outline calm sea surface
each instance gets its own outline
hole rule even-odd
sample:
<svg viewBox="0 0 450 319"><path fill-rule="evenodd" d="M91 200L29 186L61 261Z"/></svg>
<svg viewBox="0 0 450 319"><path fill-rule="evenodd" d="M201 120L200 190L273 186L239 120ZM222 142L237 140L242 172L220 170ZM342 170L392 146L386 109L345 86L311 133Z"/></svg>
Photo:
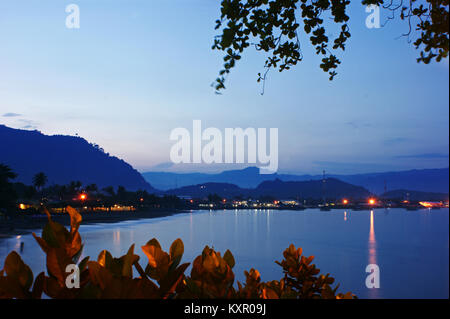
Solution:
<svg viewBox="0 0 450 319"><path fill-rule="evenodd" d="M205 245L212 246L223 253L230 248L236 259L235 273L238 281L244 281L244 271L253 267L259 270L263 280L281 279L282 275L281 268L273 262L282 259L282 251L292 243L298 247L302 247L305 255L314 255L316 264L323 273L329 273L336 278L342 292L351 291L361 298L449 298L449 209L409 211L399 209L366 211L336 210L325 212L311 209L303 211L244 210L236 211L199 211L162 218L123 222L114 224L81 225L80 230L85 246L83 255L95 260L102 249L108 249L115 257L124 254L132 243L136 243L136 251L141 257L141 265L145 266L147 259L139 248L153 237L157 238L165 250L169 250L171 242L180 237L185 245L184 262L192 261L202 250ZM0 240L0 264L2 269L5 257L12 250L20 251L20 244L25 243L21 255L36 275L45 268L45 258L31 234ZM378 264L380 271L380 289L366 289L365 280L368 275L365 271L368 264Z"/></svg>

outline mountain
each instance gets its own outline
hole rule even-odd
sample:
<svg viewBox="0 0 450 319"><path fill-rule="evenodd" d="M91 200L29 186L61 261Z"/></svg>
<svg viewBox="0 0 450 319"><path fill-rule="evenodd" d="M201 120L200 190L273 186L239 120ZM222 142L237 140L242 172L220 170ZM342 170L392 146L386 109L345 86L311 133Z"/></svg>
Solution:
<svg viewBox="0 0 450 319"><path fill-rule="evenodd" d="M266 181L262 183L255 188L242 188L236 185L227 183L207 183L190 186L186 186L179 188L166 191L168 195L189 196L195 198L204 198L211 194L216 194L222 197L231 198L238 196L257 198L268 196L280 199L296 199L296 198L317 200L322 199L323 195L322 187L324 182L320 181L315 181L287 182L277 179L273 181ZM370 196L370 192L362 187L352 185L333 178L326 179L325 193L326 197L332 199L346 198L359 199L364 199Z"/></svg>
<svg viewBox="0 0 450 319"><path fill-rule="evenodd" d="M231 198L238 196L249 196L251 190L241 188L233 184L223 183L206 183L202 184L194 185L190 186L186 186L179 188L166 191L166 194L171 195L184 196L188 196L194 198L205 198L211 194L216 194L222 197Z"/></svg>
<svg viewBox="0 0 450 319"><path fill-rule="evenodd" d="M144 189L150 192L156 191L149 183L145 181L141 174L130 165L124 161L106 153L97 145L90 144L84 139L80 137L57 135L49 136L37 131L19 130L0 125L0 162L10 166L12 170L18 174L16 181L31 185L33 176L39 172L44 172L48 177L48 185L57 184L66 184L72 181L80 181L85 185L95 183L100 188L108 186L116 187L121 185L130 190Z"/></svg>
<svg viewBox="0 0 450 319"><path fill-rule="evenodd" d="M160 172L145 172L142 174L146 180L150 182L158 189L166 190L186 186L202 183L216 182L219 183L231 183L243 188L254 188L262 182L266 180L271 180L275 179L274 175L259 175L259 169L255 167L249 167L242 170L235 170L225 171L217 174L195 173L182 173Z"/></svg>
<svg viewBox="0 0 450 319"><path fill-rule="evenodd" d="M449 193L437 193L423 192L407 190L395 190L391 191L385 193L381 195L382 198L400 200L423 201L449 201Z"/></svg>
<svg viewBox="0 0 450 319"><path fill-rule="evenodd" d="M386 181L387 190L407 189L411 191L446 193L449 192L449 168L444 168L442 169L430 169L414 170L394 172L363 174L342 176L334 175L335 177L352 184L365 187L371 191L378 194L384 193L384 186Z"/></svg>
<svg viewBox="0 0 450 319"><path fill-rule="evenodd" d="M326 198L333 199L347 198L352 199L363 199L368 197L371 195L369 191L362 187L349 184L334 178L326 178L325 189L323 193L323 184L322 180L301 181L283 181L279 179L272 181L267 181L260 184L253 192L258 196L273 196L280 199L300 198L307 199L321 199L324 193Z"/></svg>
<svg viewBox="0 0 450 319"><path fill-rule="evenodd" d="M285 181L298 181L321 180L323 175L262 174L264 175L259 174L259 169L255 167L251 167L241 170L236 170L226 171L216 174L190 173L147 172L143 174L144 178L157 188L165 190L180 187L202 183L227 183L234 184L242 188L254 188L265 181L272 181L278 179ZM327 177L335 178L351 184L361 186L376 194L382 194L385 190L385 182L388 190L399 189L407 189L415 191L449 193L449 168L442 169L429 169L402 171L395 172L373 173L349 175L327 175Z"/></svg>

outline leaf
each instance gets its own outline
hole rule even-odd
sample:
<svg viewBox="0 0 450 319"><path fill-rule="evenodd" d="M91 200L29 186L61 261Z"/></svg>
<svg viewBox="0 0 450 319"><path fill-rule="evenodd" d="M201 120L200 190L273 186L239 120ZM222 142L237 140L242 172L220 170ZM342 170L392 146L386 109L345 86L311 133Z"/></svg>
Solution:
<svg viewBox="0 0 450 319"><path fill-rule="evenodd" d="M60 248L50 248L47 254L47 269L50 275L51 275L57 279L59 284L61 287L65 285L66 272L65 272L67 265L72 264L72 261L65 253L64 249Z"/></svg>
<svg viewBox="0 0 450 319"><path fill-rule="evenodd" d="M113 259L112 255L106 250L102 250L104 251L101 251L97 259L98 263L102 266L106 268L109 268L112 263Z"/></svg>
<svg viewBox="0 0 450 319"><path fill-rule="evenodd" d="M80 262L78 268L79 266L80 273L84 271L86 269L87 265L88 262L90 257L88 256L86 257Z"/></svg>
<svg viewBox="0 0 450 319"><path fill-rule="evenodd" d="M42 293L44 289L45 281L45 274L46 273L42 272L36 277L33 287L32 292L32 299L41 299Z"/></svg>
<svg viewBox="0 0 450 319"><path fill-rule="evenodd" d="M55 247L53 248L61 247L65 247L66 243L70 237L70 234L68 230L62 225L52 221L50 220L44 228L42 235L42 237L50 247Z"/></svg>
<svg viewBox="0 0 450 319"><path fill-rule="evenodd" d="M159 247L151 245L147 245L141 247L143 251L146 255L149 260L149 265L154 268L157 268L162 266L163 265L168 265L169 261L169 255L163 251Z"/></svg>
<svg viewBox="0 0 450 319"><path fill-rule="evenodd" d="M263 290L263 299L279 299L279 297L276 292L273 289L266 287Z"/></svg>
<svg viewBox="0 0 450 319"><path fill-rule="evenodd" d="M70 216L71 224L71 232L72 236L75 232L77 232L79 227L82 220L82 217L78 211L70 206L67 206L66 209Z"/></svg>
<svg viewBox="0 0 450 319"><path fill-rule="evenodd" d="M161 296L164 300L165 299L175 292L176 289L179 283L183 277L184 276L184 272L187 268L189 265L189 263L184 263L186 264L183 264L174 271L164 278L160 283Z"/></svg>
<svg viewBox="0 0 450 319"><path fill-rule="evenodd" d="M227 250L224 255L223 258L226 261L230 268L233 268L235 265L235 260L232 254L229 250Z"/></svg>
<svg viewBox="0 0 450 319"><path fill-rule="evenodd" d="M38 243L41 248L45 253L47 252L49 247L48 246L48 245L44 239L40 237L39 237L34 233L32 233L33 236Z"/></svg>
<svg viewBox="0 0 450 319"><path fill-rule="evenodd" d="M170 256L172 260L172 264L171 267L177 267L181 260L184 252L184 245L181 239L176 239L172 244L170 248Z"/></svg>
<svg viewBox="0 0 450 319"><path fill-rule="evenodd" d="M29 290L33 282L33 274L30 268L24 263L19 255L14 251L7 256L5 260L4 269L8 277L10 277L18 281L23 288Z"/></svg>
<svg viewBox="0 0 450 319"><path fill-rule="evenodd" d="M121 258L123 258L123 262L122 275L127 277L132 278L133 272L132 267L135 261L136 262L139 258L139 256L135 255L134 254L134 243L129 249L126 255Z"/></svg>
<svg viewBox="0 0 450 319"><path fill-rule="evenodd" d="M107 285L112 281L112 275L108 270L103 267L97 262L93 261L89 261L88 264L89 274L93 284L99 286L103 291Z"/></svg>

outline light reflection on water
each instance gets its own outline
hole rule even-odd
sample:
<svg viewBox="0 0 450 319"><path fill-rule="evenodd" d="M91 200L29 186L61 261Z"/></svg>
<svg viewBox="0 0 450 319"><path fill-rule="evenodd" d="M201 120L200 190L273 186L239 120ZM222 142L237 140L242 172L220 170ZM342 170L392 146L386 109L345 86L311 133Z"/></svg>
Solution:
<svg viewBox="0 0 450 319"><path fill-rule="evenodd" d="M340 285L340 292L352 291L361 298L448 298L449 276L449 228L448 209L433 211L410 211L394 209L389 212L379 209L372 211L333 210L327 213L317 210L293 211L254 210L198 211L161 218L136 221L129 221L113 224L82 225L80 229L85 247L82 258L86 256L96 259L101 250L107 249L115 256L124 255L132 243L136 243L135 252L141 256L141 265L145 266L146 258L139 248L153 237L157 238L166 252L175 238L181 238L185 245L184 261L193 261L194 257L200 254L206 244L224 253L227 248L231 250L236 260L235 272L237 280L244 281L244 271L254 267L260 271L263 280L281 279L282 275L281 268L273 262L282 259L282 251L292 243L298 247L302 247L305 255L314 255L316 263L323 273L330 273ZM0 264L11 250L20 251L23 242L22 257L36 275L45 268L45 258L31 234L0 240ZM365 285L366 274L365 269L368 264L379 264L381 289L368 289Z"/></svg>
<svg viewBox="0 0 450 319"><path fill-rule="evenodd" d="M369 232L368 249L368 253L369 257L368 260L368 264L377 264L377 260L376 256L377 252L376 250L377 248L375 235L374 216L374 212L372 209L370 212L370 228ZM372 288L374 289L369 289L369 297L372 298L379 298L378 293L379 289L377 288Z"/></svg>

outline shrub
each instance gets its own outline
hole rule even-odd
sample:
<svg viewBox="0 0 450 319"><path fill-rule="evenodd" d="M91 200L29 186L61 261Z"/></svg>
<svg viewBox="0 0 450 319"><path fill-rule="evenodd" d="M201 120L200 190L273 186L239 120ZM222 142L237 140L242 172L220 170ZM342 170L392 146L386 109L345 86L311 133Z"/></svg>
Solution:
<svg viewBox="0 0 450 319"><path fill-rule="evenodd" d="M284 260L276 263L283 268L284 277L278 281L262 282L259 272L255 269L245 272L246 281L234 287L235 276L233 272L235 261L232 253L228 250L222 255L206 245L201 255L194 259L190 276L184 274L190 263L180 263L185 249L183 243L179 238L173 242L168 253L162 250L161 246L156 239L152 239L141 247L149 261L144 270L139 263L140 257L134 253L134 245L131 246L126 254L118 258L113 257L108 251L104 250L100 253L96 261L91 261L88 256L79 262L83 246L78 230L82 219L77 210L67 207L71 222L69 230L57 223L52 221L50 211L44 209L48 217L48 222L42 232L42 238L32 234L46 255L47 273L41 272L35 279L31 270L14 250L8 255L0 272L0 298L41 299L44 294L51 298L66 299L87 298L91 299L102 298L112 299L119 298L139 299L143 298L160 299L171 299L175 298L190 299L220 298L225 299L272 299L287 298L300 299L307 298L346 299L357 298L349 292L345 294L337 293L337 287L333 289L334 278L328 275L319 275L320 271L312 262L315 257L303 257L301 248L296 249L293 244L283 252ZM71 264L78 264L80 284L78 288L67 288L66 281L71 273L66 273L66 267ZM133 269L140 275L134 278Z"/></svg>

